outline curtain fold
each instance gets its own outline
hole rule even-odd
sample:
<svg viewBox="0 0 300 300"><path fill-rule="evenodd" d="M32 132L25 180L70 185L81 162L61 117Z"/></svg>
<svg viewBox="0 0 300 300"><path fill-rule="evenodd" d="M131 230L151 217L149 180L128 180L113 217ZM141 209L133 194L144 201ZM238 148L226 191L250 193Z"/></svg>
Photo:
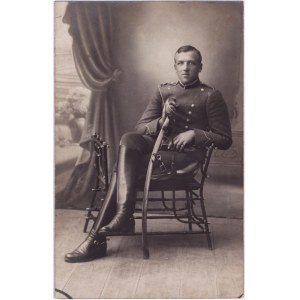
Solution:
<svg viewBox="0 0 300 300"><path fill-rule="evenodd" d="M111 171L116 155L119 137L118 130L115 125L114 83L117 81L121 73L113 63L112 53L113 29L111 10L109 3L93 2L69 2L62 22L69 24L69 33L73 40L72 48L74 60L77 72L84 86L91 90L90 100L80 144L82 148L75 165L70 178L64 190L61 194L56 196L56 202L58 207L72 208L84 208L88 206L92 195L91 190L95 183L96 177L96 173L91 155L91 142L90 138L92 134L97 133L109 144L109 155L108 159L109 167Z"/></svg>

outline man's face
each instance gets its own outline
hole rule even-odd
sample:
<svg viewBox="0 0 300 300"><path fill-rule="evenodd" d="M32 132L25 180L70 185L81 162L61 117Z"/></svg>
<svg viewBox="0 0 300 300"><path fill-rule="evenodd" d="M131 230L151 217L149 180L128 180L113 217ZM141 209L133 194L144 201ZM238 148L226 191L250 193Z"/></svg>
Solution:
<svg viewBox="0 0 300 300"><path fill-rule="evenodd" d="M195 51L188 51L190 52L186 52L176 53L175 58L175 62L174 66L178 77L180 81L184 84L188 84L191 83L197 79L198 79L198 75L202 68L202 64L199 61L199 57Z"/></svg>

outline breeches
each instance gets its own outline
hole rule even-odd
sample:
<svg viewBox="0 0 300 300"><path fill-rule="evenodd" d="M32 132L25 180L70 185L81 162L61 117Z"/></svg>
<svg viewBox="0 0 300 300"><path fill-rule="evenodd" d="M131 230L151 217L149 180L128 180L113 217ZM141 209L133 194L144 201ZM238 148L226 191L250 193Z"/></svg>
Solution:
<svg viewBox="0 0 300 300"><path fill-rule="evenodd" d="M154 145L156 140L150 136L144 135L134 132L128 132L123 135L120 141L120 146L124 146L132 150L138 151L142 157L136 158L139 159L139 174L142 175L146 173L148 165ZM195 161L203 161L204 157L199 151L195 151L186 153L185 152L169 151L159 151L158 154L160 154L165 164L169 166L173 159L177 169L182 169L187 165ZM116 164L115 169L116 171Z"/></svg>
<svg viewBox="0 0 300 300"><path fill-rule="evenodd" d="M122 159L122 166L121 170L125 174L117 174L118 166L119 156L117 162L114 167L114 171L111 180L103 205L94 225L94 229L97 231L102 227L106 225L111 221L115 214L118 200L121 195L118 195L119 191L122 195L122 187L119 187L118 180L121 176L123 180L124 185L124 177L126 182L131 182L130 186L134 187L140 177L146 174L148 164L156 140L151 137L134 132L130 132L123 135L120 142L120 146L127 148L127 153L131 152L135 154L134 160L130 159L132 161L127 163L126 160ZM158 152L165 161L167 167L173 162L179 170L195 160L199 160L199 151L184 153L169 151L162 151ZM137 174L136 178L131 178L130 174ZM127 199L134 203L135 199Z"/></svg>

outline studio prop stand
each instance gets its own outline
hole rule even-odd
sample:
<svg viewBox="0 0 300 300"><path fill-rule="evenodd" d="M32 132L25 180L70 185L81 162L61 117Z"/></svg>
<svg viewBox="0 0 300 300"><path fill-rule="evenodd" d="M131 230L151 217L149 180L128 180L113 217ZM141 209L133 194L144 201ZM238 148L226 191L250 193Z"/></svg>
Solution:
<svg viewBox="0 0 300 300"><path fill-rule="evenodd" d="M87 233L87 229L90 221L96 221L97 215L92 214L96 212L98 214L103 203L105 195L108 189L109 182L108 181L108 165L107 154L108 144L102 140L102 138L96 133L91 136L92 144L93 144L92 151L92 158L94 161L94 166L96 170L97 174L94 188L92 188L93 195L90 204L90 206L86 208L87 213L85 218L85 222L83 232ZM96 202L97 197L101 198L100 199L100 206L97 207Z"/></svg>

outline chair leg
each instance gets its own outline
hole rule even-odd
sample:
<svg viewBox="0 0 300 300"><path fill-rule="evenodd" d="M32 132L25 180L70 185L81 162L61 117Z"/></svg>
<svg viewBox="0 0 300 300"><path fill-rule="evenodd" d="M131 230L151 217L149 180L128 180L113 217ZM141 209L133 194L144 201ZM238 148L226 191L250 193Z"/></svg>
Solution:
<svg viewBox="0 0 300 300"><path fill-rule="evenodd" d="M90 205L90 207L86 208L88 210L87 214L85 218L86 219L85 222L83 232L86 233L87 231L87 230L89 223L90 220L94 220L95 222L95 218L92 214L93 209L97 194L98 188L92 190L94 194L93 195Z"/></svg>
<svg viewBox="0 0 300 300"><path fill-rule="evenodd" d="M144 195L142 211L142 238L143 254L143 258L145 259L149 259L150 255L149 250L148 240L147 233L147 219L148 201L148 195L145 196L145 192Z"/></svg>
<svg viewBox="0 0 300 300"><path fill-rule="evenodd" d="M148 205L149 195L150 179L150 175L147 179L146 177L146 182L147 180L149 181L145 183L144 193L143 193L142 212L142 238L143 254L143 258L145 259L149 259L150 255L149 250L148 240L147 233L147 219ZM152 172L152 168L150 171Z"/></svg>
<svg viewBox="0 0 300 300"><path fill-rule="evenodd" d="M145 259L149 259L150 256L149 251L148 241L147 232L147 219L148 201L148 196L147 194L145 199L145 193L144 195L143 205L142 212L142 238L143 254L143 258Z"/></svg>
<svg viewBox="0 0 300 300"><path fill-rule="evenodd" d="M86 218L83 231L85 233L87 233L87 229L89 222L91 218L91 214L90 211L89 211L86 217Z"/></svg>
<svg viewBox="0 0 300 300"><path fill-rule="evenodd" d="M85 220L86 218L83 231L85 233L87 233L87 230L89 223L90 220L95 220L95 218L92 214L90 209L86 217L85 216Z"/></svg>
<svg viewBox="0 0 300 300"><path fill-rule="evenodd" d="M205 229L205 231L207 239L208 245L211 250L213 250L213 249L210 233L208 223L206 212L205 206L204 204L204 200L202 196L200 196L200 201L202 213Z"/></svg>
<svg viewBox="0 0 300 300"><path fill-rule="evenodd" d="M191 202L192 200L190 192L187 189L186 191L187 206L188 214L188 218L189 222L188 225L189 227L189 231L192 231L192 214L191 207L192 203Z"/></svg>

